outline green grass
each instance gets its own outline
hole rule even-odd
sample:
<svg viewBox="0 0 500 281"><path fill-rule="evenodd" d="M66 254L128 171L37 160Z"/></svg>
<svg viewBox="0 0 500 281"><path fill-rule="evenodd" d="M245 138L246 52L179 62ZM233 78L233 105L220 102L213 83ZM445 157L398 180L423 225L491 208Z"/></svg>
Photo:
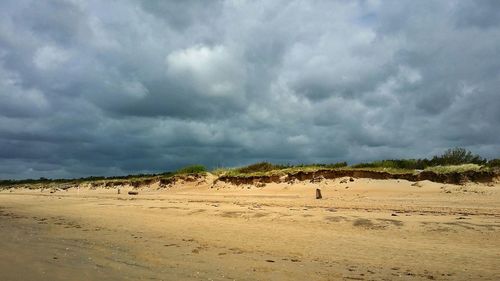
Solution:
<svg viewBox="0 0 500 281"><path fill-rule="evenodd" d="M278 176L300 172L311 172L319 170L328 169L337 169L345 167L348 164L344 162L331 164L311 164L289 165L278 165L266 162L262 162L242 167L230 168L219 168L210 172L217 176L232 176L241 177L264 176L271 176L278 175Z"/></svg>
<svg viewBox="0 0 500 281"><path fill-rule="evenodd" d="M386 172L392 174L414 174L418 173L418 170L412 169L397 168L387 167L371 167L363 168L352 166L344 168L344 169L349 170L356 170L367 171L382 172Z"/></svg>
<svg viewBox="0 0 500 281"><path fill-rule="evenodd" d="M431 171L437 173L449 173L458 172L477 171L481 171L479 170L485 171L489 170L489 168L476 164L463 164L461 165L454 165L440 166L428 167L424 170L427 171Z"/></svg>
<svg viewBox="0 0 500 281"><path fill-rule="evenodd" d="M211 171L210 172L210 173L216 176L219 176L226 175L234 172L232 171L236 169L234 168L224 168L220 167L215 169Z"/></svg>
<svg viewBox="0 0 500 281"><path fill-rule="evenodd" d="M385 172L392 174L417 174L421 170L386 167L362 167L352 166L331 168L320 165L301 165L299 166L292 166L285 168L279 168L262 171L248 172L242 172L241 168L225 168L212 171L213 175L220 176L224 175L227 176L242 177L265 176L272 176L276 175L280 176L290 174L294 174L300 172L314 172L320 170L355 170L362 171ZM431 171L437 173L468 172L466 171L489 171L489 168L478 164L465 164L461 165L453 165L428 167L423 171ZM243 171L248 171L245 168Z"/></svg>
<svg viewBox="0 0 500 281"><path fill-rule="evenodd" d="M180 169L175 172L175 174L194 174L203 173L207 171L205 167L202 165L190 165L192 166L187 166Z"/></svg>
<svg viewBox="0 0 500 281"><path fill-rule="evenodd" d="M392 168L380 167L360 168L356 167L344 166L333 166L313 164L314 165L307 165L291 166L284 168L278 168L264 171L246 172L242 172L242 168L221 168L211 171L211 173L217 176L249 177L258 176L281 176L289 174L294 174L299 172L303 172L308 173L317 171L322 170L355 170L364 171L385 172L393 174L404 174L408 173L413 174L418 172L418 171L411 169ZM243 171L249 171L244 169Z"/></svg>

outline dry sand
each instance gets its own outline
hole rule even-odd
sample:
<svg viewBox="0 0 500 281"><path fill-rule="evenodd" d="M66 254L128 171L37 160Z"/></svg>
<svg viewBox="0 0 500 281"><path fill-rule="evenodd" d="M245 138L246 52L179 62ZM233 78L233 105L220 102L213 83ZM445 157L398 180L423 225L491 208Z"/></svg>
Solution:
<svg viewBox="0 0 500 281"><path fill-rule="evenodd" d="M118 195L116 189L72 189L51 193L47 190L20 190L0 192L0 280L500 280L500 185L471 184L459 186L425 182L414 184L409 181L357 179L353 182L341 183L338 179L314 183L308 182L269 184L264 187L217 185L213 189L209 183L181 183L167 189L140 189L137 196L127 195L127 187ZM313 199L317 187L322 189L323 200Z"/></svg>

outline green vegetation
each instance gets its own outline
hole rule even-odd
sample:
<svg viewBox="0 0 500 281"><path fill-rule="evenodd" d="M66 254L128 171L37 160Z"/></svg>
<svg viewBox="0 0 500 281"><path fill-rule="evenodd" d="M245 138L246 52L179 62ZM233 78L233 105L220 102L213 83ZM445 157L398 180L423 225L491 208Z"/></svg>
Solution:
<svg viewBox="0 0 500 281"><path fill-rule="evenodd" d="M419 170L423 169L429 165L429 160L425 159L404 159L396 160L390 159L392 160L386 160L376 161L368 163L361 163L351 166L354 168L378 168L399 169L404 169Z"/></svg>
<svg viewBox="0 0 500 281"><path fill-rule="evenodd" d="M278 165L267 162L262 162L238 168L226 169L218 169L212 172L217 175L240 176L279 175L300 172L309 172L324 169L365 170L382 172L386 172L394 174L409 173L416 173L420 170L431 171L438 173L443 173L488 170L493 167L500 167L500 159L493 159L489 161L463 148L453 148L445 151L443 154L434 156L430 159L395 159L383 160L365 163L361 163L350 166L345 162L330 164L311 164L289 165Z"/></svg>
<svg viewBox="0 0 500 281"><path fill-rule="evenodd" d="M482 158L463 148L455 148L446 150L443 154L435 156L430 159L400 159L376 161L368 163L362 163L351 166L357 168L391 168L404 169L421 170L428 169L429 167L471 164L484 165L490 162Z"/></svg>
<svg viewBox="0 0 500 281"><path fill-rule="evenodd" d="M428 166L449 165L474 164L482 165L486 164L487 160L482 158L478 155L473 154L469 151L463 148L457 148L449 149L439 156L434 156L430 161L430 165Z"/></svg>
<svg viewBox="0 0 500 281"><path fill-rule="evenodd" d="M74 185L89 182L127 182L131 183L144 181L158 179L169 178L176 175L181 174L194 174L199 173L206 172L206 168L201 165L194 165L182 168L174 172L167 172L155 174L140 174L121 176L113 176L109 177L99 176L84 177L75 179L51 179L43 178L36 179L14 180L0 180L0 186L23 185L36 185L65 184L69 184Z"/></svg>
<svg viewBox="0 0 500 281"><path fill-rule="evenodd" d="M224 175L231 176L247 176L280 175L291 174L299 172L311 172L324 169L349 170L363 170L384 172L401 174L402 173L417 173L422 170L438 173L444 173L474 171L487 171L494 170L498 171L500 167L500 159L495 159L487 160L463 148L455 148L446 150L443 154L434 156L430 159L390 159L358 164L350 166L345 162L326 164L322 163L290 165L291 164L275 164L268 162L261 162L242 167L232 168L219 168L210 172L218 176ZM44 178L20 180L0 180L0 186L23 185L48 185L57 183L62 184L78 184L86 182L106 181L107 182L119 182L121 181L133 183L157 179L169 178L176 175L205 173L208 170L202 165L192 165L181 168L174 172L168 172L157 174L143 174L112 177L90 177L75 179L50 179Z"/></svg>
<svg viewBox="0 0 500 281"><path fill-rule="evenodd" d="M429 167L425 168L425 171L431 171L437 173L445 173L460 172L475 171L479 171L483 169L486 169L482 166L477 164L464 164L460 165L455 165L437 166Z"/></svg>
<svg viewBox="0 0 500 281"><path fill-rule="evenodd" d="M266 162L261 162L259 163L258 163L243 167L236 169L236 172L245 174L261 172L267 172L277 170L281 170L287 168L287 166L283 165L277 165Z"/></svg>
<svg viewBox="0 0 500 281"><path fill-rule="evenodd" d="M362 167L358 167L350 166L352 167L347 167L344 169L349 170L356 170L369 171L382 172L386 172L392 174L414 174L419 172L419 170L417 169L411 169L392 167L368 167L366 168Z"/></svg>
<svg viewBox="0 0 500 281"><path fill-rule="evenodd" d="M300 171L305 172L309 172L318 170L323 169L335 169L347 167L347 163L343 162L328 164L300 164L296 165L284 164L274 164L267 162L261 162L253 164L247 166L235 168L219 168L211 172L214 174L220 176L220 175L235 176L261 176L265 175L269 176L274 175L283 175L291 173L295 173Z"/></svg>
<svg viewBox="0 0 500 281"><path fill-rule="evenodd" d="M205 167L202 165L190 165L192 166L187 166L180 169L175 172L175 174L194 174L203 173L207 171Z"/></svg>
<svg viewBox="0 0 500 281"><path fill-rule="evenodd" d="M314 169L327 168L331 169L344 167L348 166L346 162L342 162L330 164L310 164L288 165L278 165L267 162L262 162L253 164L233 170L238 173L247 174L263 172L267 172L279 170L302 170L310 168Z"/></svg>
<svg viewBox="0 0 500 281"><path fill-rule="evenodd" d="M339 162L335 163L325 164L318 163L305 165L305 164L294 165L293 167L297 168L304 167L315 167L332 169L346 167L348 166L347 162Z"/></svg>
<svg viewBox="0 0 500 281"><path fill-rule="evenodd" d="M486 165L491 168L500 168L500 159L492 159L488 161Z"/></svg>

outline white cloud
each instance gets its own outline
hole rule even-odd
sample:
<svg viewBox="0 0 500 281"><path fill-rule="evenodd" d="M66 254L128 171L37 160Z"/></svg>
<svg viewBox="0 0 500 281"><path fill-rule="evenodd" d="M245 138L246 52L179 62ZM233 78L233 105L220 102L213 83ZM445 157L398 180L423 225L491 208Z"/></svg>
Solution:
<svg viewBox="0 0 500 281"><path fill-rule="evenodd" d="M228 96L241 95L243 91L243 87L245 76L245 71L243 66L238 61L235 55L225 47L220 45L211 47L199 45L189 48L175 51L171 53L166 57L167 68L167 74L178 79L186 80L186 83L192 83L197 91L202 95L215 96Z"/></svg>

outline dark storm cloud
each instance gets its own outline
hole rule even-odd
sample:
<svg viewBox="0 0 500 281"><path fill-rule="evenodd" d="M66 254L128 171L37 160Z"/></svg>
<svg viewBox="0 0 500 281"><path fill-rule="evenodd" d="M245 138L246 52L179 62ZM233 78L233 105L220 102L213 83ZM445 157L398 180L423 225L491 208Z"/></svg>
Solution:
<svg viewBox="0 0 500 281"><path fill-rule="evenodd" d="M215 1L83 1L75 0L27 1L3 1L0 5L0 178L65 177L163 171L192 163L201 163L211 167L238 165L263 160L287 163L348 161L353 162L396 157L427 157L452 146L463 146L488 157L498 157L500 146L500 61L496 58L500 52L500 8L497 1Z"/></svg>
<svg viewBox="0 0 500 281"><path fill-rule="evenodd" d="M459 27L469 26L476 26L480 28L497 27L500 20L500 2L495 0L486 0L482 1L481 5L477 5L476 1L469 0L465 1L460 1L457 6L456 11L456 21Z"/></svg>

